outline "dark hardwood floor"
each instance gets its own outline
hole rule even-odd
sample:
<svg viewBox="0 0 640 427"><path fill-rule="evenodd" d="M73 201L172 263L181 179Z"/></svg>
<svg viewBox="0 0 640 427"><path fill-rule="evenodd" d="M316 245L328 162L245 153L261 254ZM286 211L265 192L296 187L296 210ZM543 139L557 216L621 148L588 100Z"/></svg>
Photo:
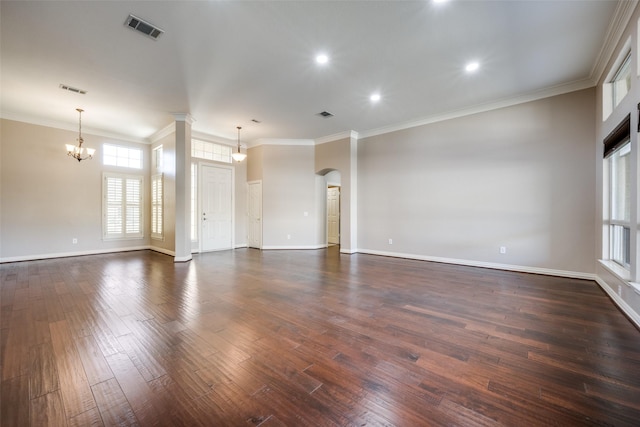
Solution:
<svg viewBox="0 0 640 427"><path fill-rule="evenodd" d="M640 425L640 333L594 282L364 255L340 255L335 247L316 251L261 251L245 249L197 255L190 263L174 264L171 257L148 251L4 264L0 265L2 383L0 424L4 427L121 425L162 426L407 426Z"/></svg>

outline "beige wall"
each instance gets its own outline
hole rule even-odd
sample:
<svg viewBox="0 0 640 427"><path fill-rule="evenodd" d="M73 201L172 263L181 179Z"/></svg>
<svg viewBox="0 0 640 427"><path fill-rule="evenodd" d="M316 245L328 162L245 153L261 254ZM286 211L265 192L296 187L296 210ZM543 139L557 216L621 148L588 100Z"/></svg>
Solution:
<svg viewBox="0 0 640 427"><path fill-rule="evenodd" d="M64 145L75 142L78 136L77 132L58 129L2 119L1 124L1 156L0 233L0 259L4 261L145 247L149 245L149 161L149 146L122 141L83 133L84 146L98 149L93 159L77 162L66 155ZM126 173L138 173L145 176L145 238L130 240L102 241L102 173L108 171ZM131 146L143 148L145 162L143 171L122 170L122 168L106 167L102 165L102 143ZM73 238L79 239L77 244L72 243Z"/></svg>
<svg viewBox="0 0 640 427"><path fill-rule="evenodd" d="M300 248L306 248L317 247L317 235L316 182L314 172L314 147L309 145L305 146L282 145L261 145L263 181L263 245L264 249L293 247ZM255 153L257 147L250 150L250 156ZM250 180L256 177L252 174Z"/></svg>
<svg viewBox="0 0 640 427"><path fill-rule="evenodd" d="M595 192L594 150L591 142L595 131L595 97L594 88L524 104L359 140L358 169L359 249L378 253L409 254L427 257L593 274L595 270L593 251L594 246ZM499 254L499 246L507 247L507 254Z"/></svg>
<svg viewBox="0 0 640 427"><path fill-rule="evenodd" d="M351 160L351 138L346 138L317 145L315 146L315 173L323 175L335 170L340 172L341 186L340 227L340 236L341 250L348 252L357 248L357 242L352 241L351 235L353 218L351 206L352 196L352 182L351 177L352 173Z"/></svg>

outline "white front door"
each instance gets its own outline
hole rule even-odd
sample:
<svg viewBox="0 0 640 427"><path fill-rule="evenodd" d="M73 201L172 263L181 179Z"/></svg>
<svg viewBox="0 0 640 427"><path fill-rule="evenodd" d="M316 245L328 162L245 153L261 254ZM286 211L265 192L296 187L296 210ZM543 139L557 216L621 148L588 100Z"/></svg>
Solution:
<svg viewBox="0 0 640 427"><path fill-rule="evenodd" d="M247 243L248 247L261 249L262 243L262 185L261 181L257 181L248 183L248 224Z"/></svg>
<svg viewBox="0 0 640 427"><path fill-rule="evenodd" d="M227 249L232 249L232 237L233 223L232 219L233 203L232 198L233 172L231 168L217 167L203 164L200 169L201 231L201 251L209 251Z"/></svg>
<svg viewBox="0 0 640 427"><path fill-rule="evenodd" d="M327 190L327 220L328 240L328 244L339 244L340 242L339 232L340 224L340 187L329 187Z"/></svg>

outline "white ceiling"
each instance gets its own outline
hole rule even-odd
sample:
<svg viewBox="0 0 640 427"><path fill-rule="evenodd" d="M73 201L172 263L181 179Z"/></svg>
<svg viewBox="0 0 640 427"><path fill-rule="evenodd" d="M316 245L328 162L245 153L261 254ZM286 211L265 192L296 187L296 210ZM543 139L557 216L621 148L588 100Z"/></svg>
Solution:
<svg viewBox="0 0 640 427"><path fill-rule="evenodd" d="M1 1L1 35L1 117L77 127L77 106L84 109L82 128L144 140L174 122L172 113L190 113L195 120L193 131L235 140L237 126L243 126L242 142L265 138L314 139L351 130L365 132L451 114L474 107L521 98L540 93L592 86L600 73L599 56L611 35L609 27L621 5L616 1L459 1L435 4L429 0L408 1ZM130 12L166 31L155 41L123 25ZM463 68L472 59L481 62L480 70L471 76ZM320 51L330 55L330 63L319 67L313 59ZM86 96L60 90L60 83L86 90ZM368 98L375 90L383 96L375 105ZM335 114L331 119L317 116L323 109Z"/></svg>

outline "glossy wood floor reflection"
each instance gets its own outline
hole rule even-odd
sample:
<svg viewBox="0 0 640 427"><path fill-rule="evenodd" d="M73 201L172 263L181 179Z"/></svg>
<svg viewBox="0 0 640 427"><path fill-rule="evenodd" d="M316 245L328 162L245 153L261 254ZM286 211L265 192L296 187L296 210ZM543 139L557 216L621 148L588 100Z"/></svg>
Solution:
<svg viewBox="0 0 640 427"><path fill-rule="evenodd" d="M240 250L197 255L191 263L174 264L171 257L148 251L6 264L0 265L2 374L0 420L1 426L228 426L280 426L563 425L640 425L640 333L618 310L594 282L363 255L339 255L337 248L315 251L274 251Z"/></svg>

